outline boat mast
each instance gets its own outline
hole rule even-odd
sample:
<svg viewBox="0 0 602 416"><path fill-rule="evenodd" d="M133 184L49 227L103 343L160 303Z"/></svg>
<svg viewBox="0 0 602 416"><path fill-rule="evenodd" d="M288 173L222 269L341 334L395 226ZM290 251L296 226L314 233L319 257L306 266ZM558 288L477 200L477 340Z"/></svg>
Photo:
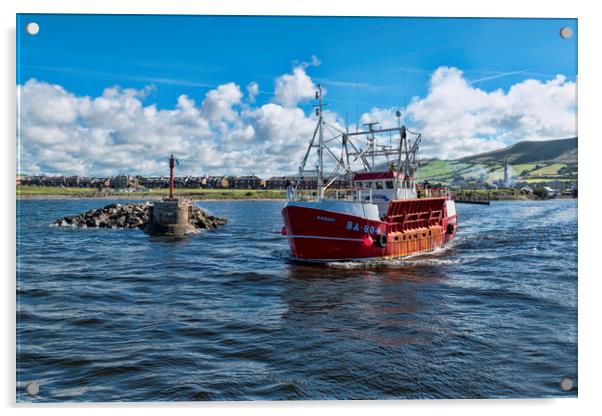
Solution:
<svg viewBox="0 0 602 416"><path fill-rule="evenodd" d="M394 172L395 176L394 185L394 198L398 198L399 182L399 177L401 166L401 155L403 143L403 135L404 134L400 133L400 143L397 158L396 166ZM398 128L401 129L401 120L400 122L401 113L398 109L396 112L397 124Z"/></svg>
<svg viewBox="0 0 602 416"><path fill-rule="evenodd" d="M398 191L400 187L399 180L399 176L402 171L402 163L401 161L402 151L405 143L406 153L406 159L404 163L403 178L404 182L407 175L407 167L405 167L408 160L407 149L407 140L406 129L404 125L399 126L400 142L398 153L398 157L396 169L394 172L395 176L394 195L396 199L398 196ZM399 115L398 118L398 124L400 124L399 121Z"/></svg>
<svg viewBox="0 0 602 416"><path fill-rule="evenodd" d="M317 84L316 98L318 101L317 113L318 111L319 138L318 154L319 156L317 188L318 186L318 199L322 200L324 196L323 175L323 132L322 111L323 107L322 98L322 92L321 85Z"/></svg>

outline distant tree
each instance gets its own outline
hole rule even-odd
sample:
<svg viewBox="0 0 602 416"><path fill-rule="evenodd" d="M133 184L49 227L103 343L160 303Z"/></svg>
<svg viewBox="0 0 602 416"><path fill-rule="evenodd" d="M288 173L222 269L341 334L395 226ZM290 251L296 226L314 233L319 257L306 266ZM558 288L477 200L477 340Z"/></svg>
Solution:
<svg viewBox="0 0 602 416"><path fill-rule="evenodd" d="M542 199L547 199L549 195L546 189L542 187L538 187L533 190L533 193L537 198Z"/></svg>

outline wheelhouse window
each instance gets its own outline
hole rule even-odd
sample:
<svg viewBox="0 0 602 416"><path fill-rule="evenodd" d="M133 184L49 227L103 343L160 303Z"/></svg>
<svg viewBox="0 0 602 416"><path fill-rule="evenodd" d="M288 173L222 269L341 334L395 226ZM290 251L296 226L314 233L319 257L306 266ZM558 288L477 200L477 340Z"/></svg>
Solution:
<svg viewBox="0 0 602 416"><path fill-rule="evenodd" d="M377 181L376 184L376 189L383 189L383 182L381 181Z"/></svg>
<svg viewBox="0 0 602 416"><path fill-rule="evenodd" d="M393 187L393 181L389 180L390 181L386 181L386 188L389 189L393 189L394 185Z"/></svg>

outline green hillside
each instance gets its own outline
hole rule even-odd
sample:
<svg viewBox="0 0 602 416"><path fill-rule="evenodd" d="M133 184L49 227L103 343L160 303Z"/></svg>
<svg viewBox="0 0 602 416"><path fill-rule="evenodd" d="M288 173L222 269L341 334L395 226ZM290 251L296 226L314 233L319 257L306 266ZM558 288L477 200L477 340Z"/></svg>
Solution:
<svg viewBox="0 0 602 416"><path fill-rule="evenodd" d="M516 143L506 148L494 151L466 157L456 160L426 160L421 163L417 177L421 180L447 183L479 180L491 183L503 179L505 162L507 159L509 166L509 177L515 181L537 182L554 181L574 181L578 179L577 158L577 138L543 141L525 141Z"/></svg>
<svg viewBox="0 0 602 416"><path fill-rule="evenodd" d="M472 163L477 163L502 162L507 159L510 164L521 164L542 161L549 161L561 159L565 162L572 163L577 163L577 138L571 138L567 139L562 139L543 141L522 141L514 144L506 148L490 152L464 157L459 160Z"/></svg>

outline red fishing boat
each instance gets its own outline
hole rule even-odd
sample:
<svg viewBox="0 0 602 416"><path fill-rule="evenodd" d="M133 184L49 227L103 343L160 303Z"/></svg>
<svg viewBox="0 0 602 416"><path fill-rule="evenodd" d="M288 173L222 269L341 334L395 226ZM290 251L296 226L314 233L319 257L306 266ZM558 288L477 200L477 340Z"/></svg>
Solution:
<svg viewBox="0 0 602 416"><path fill-rule="evenodd" d="M296 179L288 188L288 201L282 212L284 224L282 232L288 240L293 258L298 260L317 261L393 258L432 251L454 238L457 230L457 219L454 202L447 189L431 187L427 182L419 184L415 178L418 168L416 157L422 138L421 134L408 130L400 121L401 113L397 111L398 127L377 128L378 123L368 123L365 130L350 132L325 121L322 116L322 91L318 84L316 113L318 122ZM317 161L315 171L306 171L306 165L315 148ZM315 177L316 188L307 190L307 174ZM323 171L330 168L332 172L326 176ZM325 130L331 134L325 138Z"/></svg>

